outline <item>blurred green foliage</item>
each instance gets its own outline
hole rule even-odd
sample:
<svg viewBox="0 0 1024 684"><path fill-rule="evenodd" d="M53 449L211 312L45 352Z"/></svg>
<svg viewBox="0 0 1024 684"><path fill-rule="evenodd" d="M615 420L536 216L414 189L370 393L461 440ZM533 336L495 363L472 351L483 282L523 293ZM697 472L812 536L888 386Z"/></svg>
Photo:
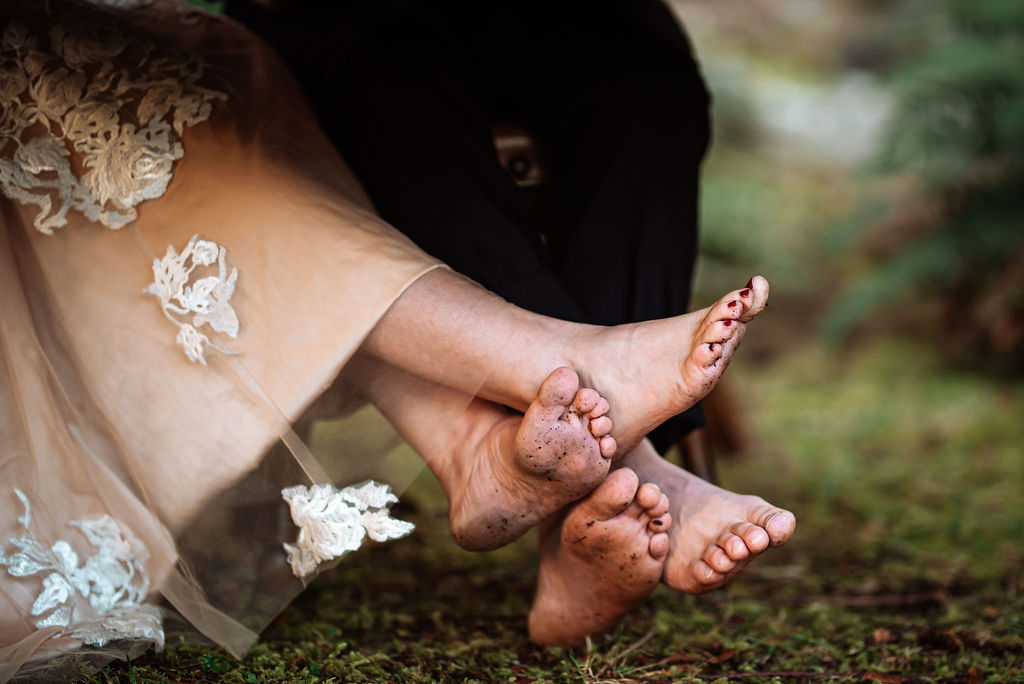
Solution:
<svg viewBox="0 0 1024 684"><path fill-rule="evenodd" d="M837 341L887 305L905 303L910 295L939 301L944 324L940 344L949 357L983 356L1003 367L1020 367L1024 333L1024 155L1024 4L1014 0L944 0L928 4L927 11L938 14L940 20L917 26L928 32L917 54L894 66L890 78L897 103L880 147L876 172L889 179L900 178L910 190L875 202L884 208L884 218L868 224L869 259L824 321L825 337Z"/></svg>
<svg viewBox="0 0 1024 684"><path fill-rule="evenodd" d="M189 4L212 13L219 14L223 12L226 4L226 0L188 0Z"/></svg>

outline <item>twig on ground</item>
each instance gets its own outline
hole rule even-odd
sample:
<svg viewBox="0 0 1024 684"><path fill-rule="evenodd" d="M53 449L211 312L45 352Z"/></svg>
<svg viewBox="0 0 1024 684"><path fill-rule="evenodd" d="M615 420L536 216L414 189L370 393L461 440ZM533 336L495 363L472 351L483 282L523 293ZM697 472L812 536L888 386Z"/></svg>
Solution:
<svg viewBox="0 0 1024 684"><path fill-rule="evenodd" d="M639 639L632 644L625 648L622 652L609 657L604 666L596 673L595 677L601 677L611 668L626 658L626 656L640 648L654 637L657 628L653 627Z"/></svg>

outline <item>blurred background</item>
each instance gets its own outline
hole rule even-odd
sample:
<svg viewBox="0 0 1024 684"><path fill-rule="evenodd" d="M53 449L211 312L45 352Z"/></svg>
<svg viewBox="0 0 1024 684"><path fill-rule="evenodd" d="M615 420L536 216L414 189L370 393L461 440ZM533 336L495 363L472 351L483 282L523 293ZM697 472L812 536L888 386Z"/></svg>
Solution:
<svg viewBox="0 0 1024 684"><path fill-rule="evenodd" d="M104 676L139 678L148 666L156 678L219 677L241 681L716 681L1005 681L1024 676L1024 70L1024 4L1018 0L670 0L690 35L714 100L714 140L703 174L701 248L694 307L703 306L758 272L772 283L770 306L750 330L713 403L720 425L713 436L722 486L759 495L797 512L798 530L789 545L767 553L724 590L693 598L661 589L611 636L580 651L544 651L526 643L524 626L536 570L532 536L493 554L462 553L448 538L443 494L426 470L406 493L397 514L419 525L411 538L350 557L319 579L267 632L249 660L239 665L220 652L184 646Z"/></svg>
<svg viewBox="0 0 1024 684"><path fill-rule="evenodd" d="M802 0L798 2L673 0L672 5L690 32L714 100L715 138L704 176L702 234L697 293L702 303L757 271L773 283L770 309L750 333L725 382L734 410L750 420L742 452L722 461L724 485L768 493L800 510L797 550L826 545L835 557L854 550L851 539L868 541L886 564L908 554L920 574L942 582L961 574L994 579L1018 572L1024 557L1024 247L1024 4L1011 0Z"/></svg>

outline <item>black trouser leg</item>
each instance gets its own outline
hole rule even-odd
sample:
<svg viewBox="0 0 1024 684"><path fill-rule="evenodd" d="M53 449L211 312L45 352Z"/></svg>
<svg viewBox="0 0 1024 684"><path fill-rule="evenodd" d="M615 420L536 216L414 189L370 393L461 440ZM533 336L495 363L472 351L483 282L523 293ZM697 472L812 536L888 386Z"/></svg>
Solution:
<svg viewBox="0 0 1024 684"><path fill-rule="evenodd" d="M699 168L710 140L709 98L685 37L666 7L657 0L630 0L626 2L559 2L553 11L549 3L514 3L495 31L510 45L514 34L531 35L530 50L522 55L479 47L513 88L493 96L505 110L518 112L540 137L552 163L553 182L558 184L558 212L550 242L550 269L586 314L586 322L610 325L678 315L689 311L690 291L697 251ZM662 452L704 421L698 408L666 423L651 438Z"/></svg>
<svg viewBox="0 0 1024 684"><path fill-rule="evenodd" d="M289 37L280 23L264 23L264 31L296 71L326 131L363 182L381 215L427 251L515 304L539 313L582 322L614 324L681 314L687 310L696 242L697 170L707 142L707 98L684 37L660 2L566 3L476 3L467 14L458 5L376 0L338 4L331 17L312 16ZM559 198L556 227L546 250L509 174L499 165L490 133L493 121L521 116L550 148ZM703 420L697 409L658 430L657 443L663 448ZM333 40L319 40L330 26Z"/></svg>

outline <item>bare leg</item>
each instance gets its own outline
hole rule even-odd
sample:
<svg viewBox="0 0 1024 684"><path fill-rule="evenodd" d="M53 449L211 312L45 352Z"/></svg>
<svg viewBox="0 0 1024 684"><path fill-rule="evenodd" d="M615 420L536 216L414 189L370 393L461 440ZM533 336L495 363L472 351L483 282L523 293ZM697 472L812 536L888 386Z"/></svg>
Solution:
<svg viewBox="0 0 1024 684"><path fill-rule="evenodd" d="M363 351L410 373L524 411L551 368L565 366L576 369L585 386L598 387L615 408L613 435L623 450L632 449L652 428L696 403L714 387L744 334L747 324L766 306L769 283L758 275L744 288L728 294L711 307L673 318L611 327L574 324L534 314L517 308L451 271L434 270L413 283L382 318L364 343Z"/></svg>
<svg viewBox="0 0 1024 684"><path fill-rule="evenodd" d="M540 566L537 592L529 617L530 640L543 645L579 645L588 636L604 632L647 597L658 586L669 544L665 531L670 529L669 501L655 485L640 485L637 476L626 467L615 471L585 499L570 507L565 513L546 520L540 527Z"/></svg>
<svg viewBox="0 0 1024 684"><path fill-rule="evenodd" d="M607 476L616 444L608 434L613 424L607 416L608 404L594 389L580 388L576 372L561 367L545 378L524 416L512 414L495 404L409 374L362 354L346 372L346 380L357 382L361 390L424 459L440 481L448 497L452 535L461 547L473 550L493 549L511 542L546 517L588 493Z"/></svg>
<svg viewBox="0 0 1024 684"><path fill-rule="evenodd" d="M636 471L642 479L657 484L667 495L671 503L670 510L675 522L669 533L671 547L664 566L663 581L674 589L691 594L703 593L722 586L745 567L752 559L771 546L780 546L790 539L795 530L796 520L791 512L771 505L759 497L736 494L715 486L662 459L646 439L622 459L622 463Z"/></svg>

